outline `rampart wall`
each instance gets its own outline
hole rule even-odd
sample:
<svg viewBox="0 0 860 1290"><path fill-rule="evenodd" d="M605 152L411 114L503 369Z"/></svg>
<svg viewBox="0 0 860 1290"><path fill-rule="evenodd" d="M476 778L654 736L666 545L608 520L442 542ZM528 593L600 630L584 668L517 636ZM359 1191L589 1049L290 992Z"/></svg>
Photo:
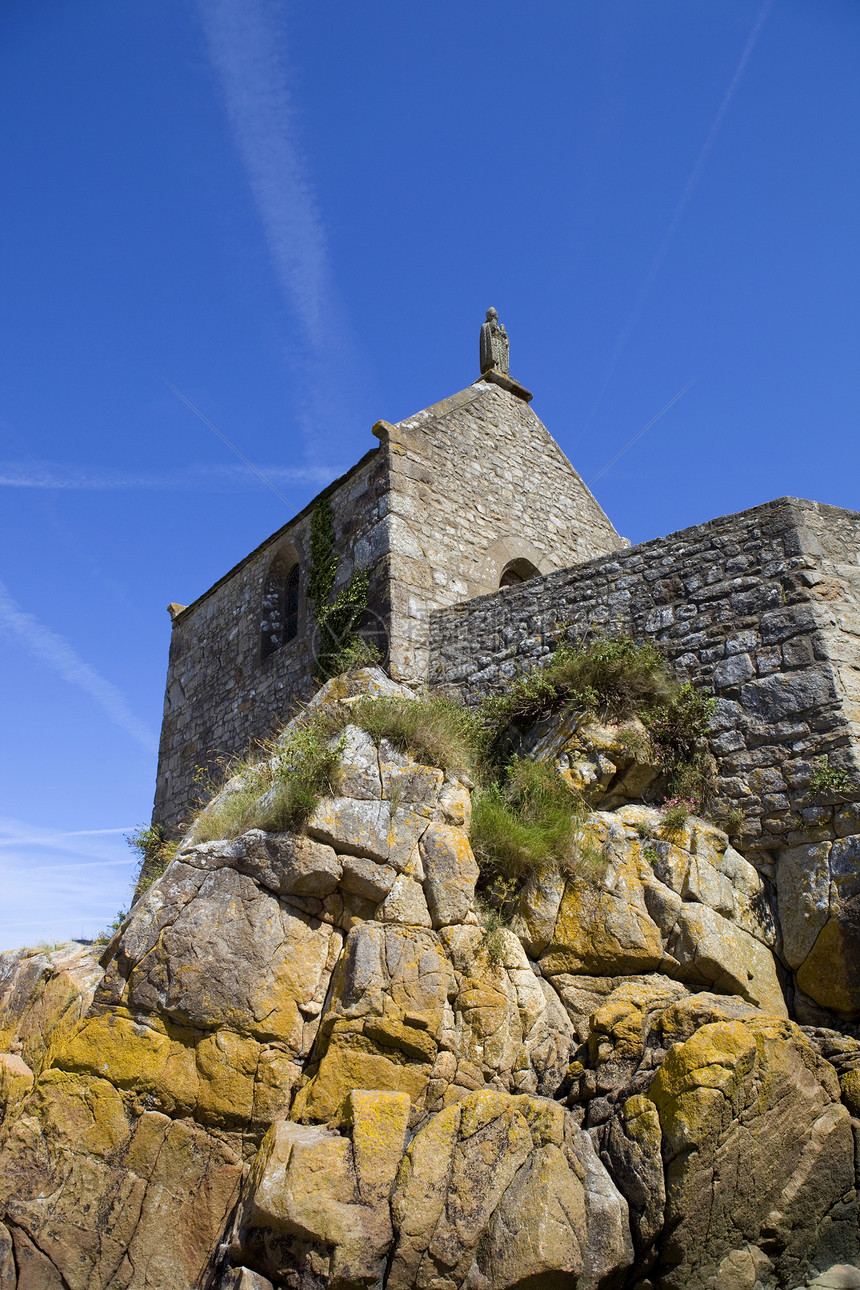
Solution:
<svg viewBox="0 0 860 1290"><path fill-rule="evenodd" d="M265 736L291 714L297 702L310 696L316 652L314 616L305 596L308 561L312 503L177 616L172 630L153 819L175 831L201 795L200 775L218 774L218 759L245 752L255 739ZM369 614L387 635L389 617L388 550L388 468L385 450L373 449L352 470L320 494L331 502L337 549L340 555L336 589L347 582L355 566L371 568ZM261 624L264 618L263 598L269 569L279 552L300 566L298 635L264 658L261 649Z"/></svg>
<svg viewBox="0 0 860 1290"><path fill-rule="evenodd" d="M718 695L713 744L718 760L718 791L727 808L738 806L746 816L740 846L767 868L772 853L815 840L860 834L860 808L848 795L809 794L815 758L828 755L832 767L846 767L858 782L860 756L860 514L810 502L784 498L739 514L728 516L436 612L430 621L430 685L454 688L473 703L520 672L542 664L562 637L619 631L655 640L679 675Z"/></svg>

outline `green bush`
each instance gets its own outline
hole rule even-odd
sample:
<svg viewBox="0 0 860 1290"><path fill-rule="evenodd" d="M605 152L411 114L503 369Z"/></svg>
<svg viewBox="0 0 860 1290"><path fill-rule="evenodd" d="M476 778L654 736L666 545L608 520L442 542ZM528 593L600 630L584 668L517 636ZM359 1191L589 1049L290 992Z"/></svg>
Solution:
<svg viewBox="0 0 860 1290"><path fill-rule="evenodd" d="M134 882L136 892L139 896L155 881L162 876L176 852L178 844L177 840L168 840L164 827L158 823L150 826L142 826L126 836L126 840L131 848L138 853L140 859Z"/></svg>
<svg viewBox="0 0 860 1290"><path fill-rule="evenodd" d="M316 501L311 512L310 535L310 562L307 578L307 597L312 607L318 625L320 636L315 678L320 683L353 667L366 664L355 662L358 657L367 657L368 646L358 635L361 621L367 608L370 576L368 568L355 568L346 584L335 595L334 590L339 564L331 505L328 498L324 497Z"/></svg>
<svg viewBox="0 0 860 1290"><path fill-rule="evenodd" d="M829 766L829 756L825 755L817 758L816 767L809 784L810 792L818 794L838 794L850 791L848 772L844 769Z"/></svg>
<svg viewBox="0 0 860 1290"><path fill-rule="evenodd" d="M661 830L670 835L681 831L691 814L695 811L696 803L694 798L686 798L674 797L666 800L660 809L661 817Z"/></svg>
<svg viewBox="0 0 860 1290"><path fill-rule="evenodd" d="M678 688L667 668L665 660L650 642L638 643L626 636L598 638L588 643L560 645L546 665L515 680L505 693L486 700L482 706L482 719L487 727L490 744L498 751L503 747L505 733L512 727L521 729L564 707L592 712L604 719L611 717L621 721L668 702Z"/></svg>
<svg viewBox="0 0 860 1290"><path fill-rule="evenodd" d="M327 662L327 667L330 671L330 675L335 676L357 669L380 665L382 657L378 648L374 643L359 636L351 640Z"/></svg>
<svg viewBox="0 0 860 1290"><path fill-rule="evenodd" d="M489 906L479 906L483 933L482 947L490 964L494 966L500 965L504 962L506 948L504 932L506 926L498 910Z"/></svg>
<svg viewBox="0 0 860 1290"><path fill-rule="evenodd" d="M573 859L574 843L578 827L587 812L581 800L567 785L554 768L546 763L513 758L505 787L492 783L476 792L473 801L471 836L472 847L479 864L489 875L518 883L554 863L563 864Z"/></svg>
<svg viewBox="0 0 860 1290"><path fill-rule="evenodd" d="M662 703L644 708L642 715L660 764L670 765L680 761L689 761L699 755L710 725L716 705L716 699L697 690L689 682L675 688Z"/></svg>

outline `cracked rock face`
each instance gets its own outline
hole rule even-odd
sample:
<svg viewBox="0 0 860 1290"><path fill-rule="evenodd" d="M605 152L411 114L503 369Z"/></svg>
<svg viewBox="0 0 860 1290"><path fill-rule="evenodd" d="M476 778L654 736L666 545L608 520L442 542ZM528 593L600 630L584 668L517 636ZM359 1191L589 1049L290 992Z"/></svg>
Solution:
<svg viewBox="0 0 860 1290"><path fill-rule="evenodd" d="M0 1281L1 1290L369 1290L783 1290L835 1283L859 1258L854 1139L860 1107L860 1043L829 1028L800 1028L789 1018L772 949L811 940L802 923L783 931L760 877L718 830L694 819L670 838L659 835L657 813L632 800L648 777L633 759L612 763L627 785L616 801L593 788L592 840L605 862L600 874L543 872L531 883L516 921L488 942L474 899L479 876L469 842L470 793L462 783L348 726L337 797L320 802L302 836L252 830L235 839L197 844L192 832L165 873L139 901L101 958L82 946L0 956ZM598 730L560 770L593 786L613 748ZM563 744L541 731L551 759Z"/></svg>

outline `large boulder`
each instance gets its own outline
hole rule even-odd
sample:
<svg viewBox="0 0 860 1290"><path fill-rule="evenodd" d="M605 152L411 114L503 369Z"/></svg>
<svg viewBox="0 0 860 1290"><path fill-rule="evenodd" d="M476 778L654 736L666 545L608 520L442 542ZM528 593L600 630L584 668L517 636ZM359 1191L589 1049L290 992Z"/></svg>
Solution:
<svg viewBox="0 0 860 1290"><path fill-rule="evenodd" d="M614 975L659 972L690 985L711 987L725 993L736 993L777 1016L788 1016L774 961L775 925L762 881L756 870L728 845L725 833L692 817L677 831L666 833L659 810L629 806L613 812L594 812L586 826L591 849L602 857L603 873L585 866L557 882L558 904L548 942L542 946L539 959L543 974ZM550 900L545 879L539 893L538 916L543 927L548 929ZM520 917L533 949L541 947L536 920L527 913Z"/></svg>
<svg viewBox="0 0 860 1290"><path fill-rule="evenodd" d="M464 782L346 724L333 796L321 799L302 833L250 831L204 843L192 831L165 872L140 898L101 956L79 946L0 957L0 1281L3 1290L515 1290L678 1290L788 1290L858 1256L852 1116L860 1112L860 1042L820 1025L803 1033L789 1021L772 952L782 944L801 978L830 923L851 900L848 859L827 852L828 914L804 904L780 935L762 879L718 830L695 818L669 834L660 812L632 801L647 779L645 732L580 723L541 751L600 806L580 830L584 862L533 874L511 927L484 926L479 873L469 841L471 798ZM314 702L351 704L357 691L337 678ZM391 695L391 684L370 670L357 692Z"/></svg>
<svg viewBox="0 0 860 1290"><path fill-rule="evenodd" d="M826 840L785 850L778 857L776 872L784 958L796 973L797 987L814 1007L802 1009L804 1020L813 1018L815 1006L849 1020L860 1018L860 835Z"/></svg>

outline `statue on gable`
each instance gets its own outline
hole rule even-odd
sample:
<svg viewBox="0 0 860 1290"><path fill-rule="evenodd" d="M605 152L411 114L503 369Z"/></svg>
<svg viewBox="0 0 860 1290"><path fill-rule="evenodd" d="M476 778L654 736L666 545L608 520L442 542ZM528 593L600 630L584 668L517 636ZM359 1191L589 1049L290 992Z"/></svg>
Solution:
<svg viewBox="0 0 860 1290"><path fill-rule="evenodd" d="M498 314L495 308L489 308L486 313L486 321L481 325L480 338L480 370L482 375L492 368L504 374L509 374L509 339L504 326L498 322Z"/></svg>

